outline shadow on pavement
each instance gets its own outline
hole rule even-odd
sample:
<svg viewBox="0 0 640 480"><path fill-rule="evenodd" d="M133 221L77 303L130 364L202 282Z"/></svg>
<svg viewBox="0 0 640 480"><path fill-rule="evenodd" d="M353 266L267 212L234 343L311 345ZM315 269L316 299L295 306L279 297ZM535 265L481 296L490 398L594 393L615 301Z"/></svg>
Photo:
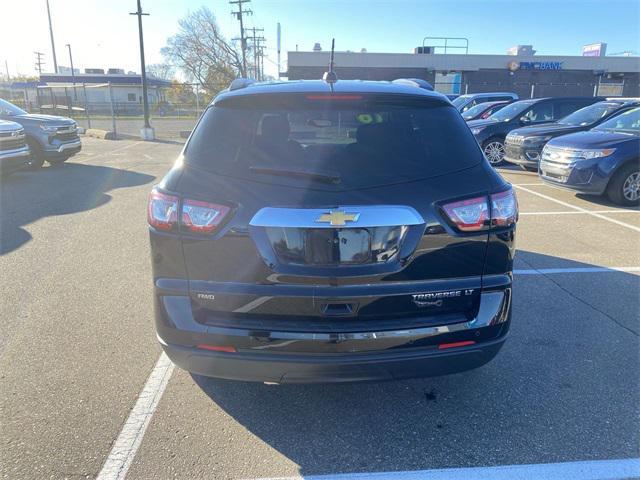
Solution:
<svg viewBox="0 0 640 480"><path fill-rule="evenodd" d="M621 206L610 201L606 195L590 195L586 194L576 193L575 196L580 199L596 204L614 209L623 209L640 210L640 207L636 206L626 206L628 207Z"/></svg>
<svg viewBox="0 0 640 480"><path fill-rule="evenodd" d="M33 172L19 172L3 180L0 184L0 255L8 253L20 247L32 239L31 234L22 227L45 217L70 214L93 209L110 201L111 197L107 192L114 189L144 185L153 181L154 176L116 168L75 163L66 163L60 166L46 168Z"/></svg>
<svg viewBox="0 0 640 480"><path fill-rule="evenodd" d="M494 361L476 370L450 376L378 383L274 386L212 379L193 375L194 382L212 399L211 409L220 408L264 442L300 466L300 475L349 472L397 471L452 467L501 465L637 457L640 434L637 363L638 335L617 323L615 315L590 304L591 288L617 295L616 302L626 302L630 311L640 312L638 292L640 277L620 272L599 273L592 285L571 275L522 275L515 279L513 320L510 337ZM594 266L531 252L520 252L528 265L556 263L566 268Z"/></svg>

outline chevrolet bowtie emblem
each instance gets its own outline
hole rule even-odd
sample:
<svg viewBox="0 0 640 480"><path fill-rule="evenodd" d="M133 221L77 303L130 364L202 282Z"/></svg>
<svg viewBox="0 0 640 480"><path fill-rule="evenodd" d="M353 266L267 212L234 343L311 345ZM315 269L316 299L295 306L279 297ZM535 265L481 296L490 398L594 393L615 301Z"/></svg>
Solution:
<svg viewBox="0 0 640 480"><path fill-rule="evenodd" d="M333 226L342 226L346 225L346 222L357 222L360 215L359 213L348 213L344 211L332 211L323 214L315 220L318 223L329 223Z"/></svg>

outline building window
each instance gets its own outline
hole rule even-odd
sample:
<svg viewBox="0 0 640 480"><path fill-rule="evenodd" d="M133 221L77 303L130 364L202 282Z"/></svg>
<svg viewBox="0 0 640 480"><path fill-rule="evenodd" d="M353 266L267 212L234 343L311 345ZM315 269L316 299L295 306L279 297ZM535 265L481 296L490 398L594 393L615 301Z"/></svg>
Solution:
<svg viewBox="0 0 640 480"><path fill-rule="evenodd" d="M127 97L129 102L135 102L136 100L136 94L134 93L129 93Z"/></svg>

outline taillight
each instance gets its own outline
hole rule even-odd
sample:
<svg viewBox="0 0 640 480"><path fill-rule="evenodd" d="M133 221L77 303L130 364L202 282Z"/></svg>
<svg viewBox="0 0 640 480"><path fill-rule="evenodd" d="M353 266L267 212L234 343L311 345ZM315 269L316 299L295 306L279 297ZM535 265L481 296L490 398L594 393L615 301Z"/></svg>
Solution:
<svg viewBox="0 0 640 480"><path fill-rule="evenodd" d="M195 233L212 233L221 223L231 209L227 206L189 199L183 199L180 219L182 228ZM180 203L179 197L154 190L150 193L148 205L148 223L156 229L167 231L174 229L178 224L178 210Z"/></svg>
<svg viewBox="0 0 640 480"><path fill-rule="evenodd" d="M491 217L492 225L502 227L510 226L516 223L518 219L518 205L516 195L511 187L509 190L491 195Z"/></svg>
<svg viewBox="0 0 640 480"><path fill-rule="evenodd" d="M227 206L200 201L186 199L183 201L182 214L182 225L190 231L197 233L211 233L217 228L230 210Z"/></svg>
<svg viewBox="0 0 640 480"><path fill-rule="evenodd" d="M178 218L178 208L179 200L177 196L169 195L154 190L149 194L148 207L148 223L157 229L166 231L171 230L176 226Z"/></svg>
<svg viewBox="0 0 640 480"><path fill-rule="evenodd" d="M478 197L446 204L442 207L450 220L459 231L466 232L471 232L480 231L486 229L490 226L501 227L507 227L516 223L518 219L518 206L516 196L512 189L491 195L488 197Z"/></svg>
<svg viewBox="0 0 640 480"><path fill-rule="evenodd" d="M459 230L466 232L479 231L487 226L489 218L489 210L487 201L487 197L478 197L470 199L454 202L443 205L443 208L449 218Z"/></svg>

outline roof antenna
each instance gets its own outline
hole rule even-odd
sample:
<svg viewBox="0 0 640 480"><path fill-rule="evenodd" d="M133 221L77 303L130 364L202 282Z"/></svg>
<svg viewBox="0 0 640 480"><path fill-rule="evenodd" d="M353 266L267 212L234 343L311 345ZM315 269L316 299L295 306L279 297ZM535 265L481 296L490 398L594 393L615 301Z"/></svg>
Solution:
<svg viewBox="0 0 640 480"><path fill-rule="evenodd" d="M337 83L338 79L337 75L334 70L334 58L335 38L332 39L332 44L330 57L329 72L324 72L323 76L323 80L327 83L332 84Z"/></svg>

